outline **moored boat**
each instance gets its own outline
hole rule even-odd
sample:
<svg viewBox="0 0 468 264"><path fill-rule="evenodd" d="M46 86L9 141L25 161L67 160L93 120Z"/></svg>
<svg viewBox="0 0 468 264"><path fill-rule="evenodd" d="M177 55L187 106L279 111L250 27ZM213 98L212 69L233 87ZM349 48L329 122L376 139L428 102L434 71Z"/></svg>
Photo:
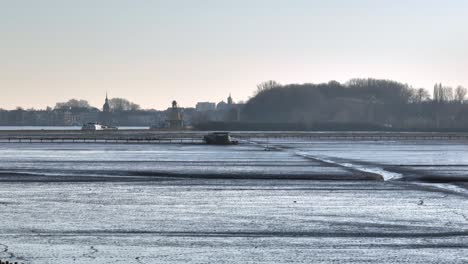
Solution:
<svg viewBox="0 0 468 264"><path fill-rule="evenodd" d="M108 126L97 123L87 123L83 125L81 130L84 131L95 131L112 130L118 130L118 128L116 127Z"/></svg>
<svg viewBox="0 0 468 264"><path fill-rule="evenodd" d="M206 144L219 145L234 145L238 144L238 141L237 140L233 140L228 132L215 132L204 136L204 140Z"/></svg>

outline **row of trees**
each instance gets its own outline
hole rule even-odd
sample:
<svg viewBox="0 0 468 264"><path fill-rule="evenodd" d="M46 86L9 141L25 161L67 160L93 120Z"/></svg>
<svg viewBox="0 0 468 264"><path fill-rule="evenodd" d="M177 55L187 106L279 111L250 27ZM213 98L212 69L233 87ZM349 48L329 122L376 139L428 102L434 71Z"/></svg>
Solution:
<svg viewBox="0 0 468 264"><path fill-rule="evenodd" d="M429 101L431 100L431 96L427 90L423 88L415 88L411 87L406 84L401 84L393 81L370 79L352 79L345 84L345 86L352 87L357 87L364 89L367 87L374 87L370 89L376 88L384 83L392 90L395 86L399 86L398 91L401 96L406 99L408 103L417 103ZM448 86L443 86L440 82L439 84L435 84L433 92L433 101L438 102L453 102L453 101L461 103L465 101L468 93L467 87L459 86L454 89ZM255 96L265 91L270 89L284 87L278 81L270 80L261 83L257 85L254 95ZM332 86L337 86L342 85L338 82L334 81L330 81L328 84Z"/></svg>
<svg viewBox="0 0 468 264"><path fill-rule="evenodd" d="M468 104L464 104L468 90L460 86L455 89L437 84L434 88L434 98L430 96L427 90L420 88L414 88L409 85L390 80L366 79L353 79L343 84L333 81L321 84L295 84L283 85L274 81L264 82L258 85L255 94L247 103L242 112L243 121L250 122L267 122L313 124L320 122L332 122L342 124L363 123L388 127L413 128L434 128L464 126L468 127Z"/></svg>
<svg viewBox="0 0 468 264"><path fill-rule="evenodd" d="M75 99L71 99L66 102L60 102L55 105L54 109L59 110L85 110L96 109L90 105L88 101ZM137 111L142 109L139 105L129 101L129 100L122 98L113 98L109 100L110 108L114 111L118 112L123 111Z"/></svg>
<svg viewBox="0 0 468 264"><path fill-rule="evenodd" d="M454 91L452 87L445 87L441 85L443 84L436 84L434 87L434 93L433 91L434 96L433 99L434 101L439 103L448 102L453 102L453 101L461 103L465 101L467 93L467 89L465 87L459 86L458 86Z"/></svg>

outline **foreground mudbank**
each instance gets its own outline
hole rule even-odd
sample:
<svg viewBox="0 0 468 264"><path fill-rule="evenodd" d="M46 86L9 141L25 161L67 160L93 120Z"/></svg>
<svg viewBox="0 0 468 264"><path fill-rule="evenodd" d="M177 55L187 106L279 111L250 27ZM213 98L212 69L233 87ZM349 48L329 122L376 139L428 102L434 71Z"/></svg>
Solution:
<svg viewBox="0 0 468 264"><path fill-rule="evenodd" d="M461 183L468 182L468 158L464 142L390 141L341 141L279 140L252 139L237 146L221 147L197 145L133 145L111 144L0 144L0 181L10 181L14 180L29 181L36 179L42 181L84 181L88 180L111 181L137 180L148 181L171 177L180 178L295 179L326 180L389 180L412 181L431 183Z"/></svg>
<svg viewBox="0 0 468 264"><path fill-rule="evenodd" d="M0 208L3 217L0 223L0 259L30 263L228 263L442 263L466 263L468 254L468 200L465 186L468 167L465 146L453 143L389 142L353 142L269 141L226 147L188 145L12 144L0 145ZM438 177L441 182L430 182L425 177Z"/></svg>
<svg viewBox="0 0 468 264"><path fill-rule="evenodd" d="M381 175L369 172L361 171L325 163L318 159L308 159L283 151L266 151L259 146L247 144L227 147L195 145L159 145L79 144L33 144L29 145L21 144L5 144L0 151L0 181L151 181L170 178L265 179L286 179L333 180L382 180Z"/></svg>
<svg viewBox="0 0 468 264"><path fill-rule="evenodd" d="M341 181L351 180L356 181L380 181L384 179L379 175L371 172L364 172L357 174L319 174L315 175L311 174L292 174L242 173L238 174L234 173L180 173L157 171L101 171L97 172L93 171L61 171L58 173L55 171L50 173L46 171L42 172L26 172L0 172L0 182L146 182L166 180L187 179L239 179L294 180L318 180Z"/></svg>
<svg viewBox="0 0 468 264"><path fill-rule="evenodd" d="M3 218L0 224L1 244L0 259L20 260L29 263L170 263L275 263L362 263L464 263L468 254L468 216L466 212L468 200L462 196L437 192L400 182L350 181L225 180L211 180L193 179L138 183L3 183L0 187L0 207L4 215L15 216Z"/></svg>
<svg viewBox="0 0 468 264"><path fill-rule="evenodd" d="M466 149L468 142L464 141L459 142L441 141L318 141L300 140L290 141L274 140L267 141L258 138L255 143L280 148L307 158L311 158L344 168L350 168L359 171L365 171L381 175L386 180L393 180L435 183L454 183L462 185L468 182L468 156Z"/></svg>

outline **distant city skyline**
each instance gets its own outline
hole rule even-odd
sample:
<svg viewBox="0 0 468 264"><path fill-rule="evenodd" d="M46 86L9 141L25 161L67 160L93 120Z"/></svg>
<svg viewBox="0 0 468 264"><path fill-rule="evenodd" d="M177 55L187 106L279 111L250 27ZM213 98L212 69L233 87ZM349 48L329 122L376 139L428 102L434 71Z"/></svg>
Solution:
<svg viewBox="0 0 468 264"><path fill-rule="evenodd" d="M175 99L173 100L166 105L168 106L164 106L160 109L141 106L138 102L128 100L127 98L119 97L111 97L106 94L102 99L102 103L93 104L85 98L79 98L71 97L65 100L48 105L44 107L26 107L21 105L17 105L16 107L9 109L0 107L0 110L15 110L19 108L26 110L32 109L37 110L45 110L49 107L53 109L57 107L57 105L61 105L68 102L74 100L85 101L89 103L89 107L104 110L107 100L118 99L122 99L126 100L130 103L138 104L141 110L165 110L169 109L174 101L179 102ZM218 100L210 101L198 101L193 105L179 106L182 108L197 108L197 105L204 104L214 104L215 108L219 104L225 103L226 104L232 103L237 104L239 103L244 104L246 101L243 100L229 101L229 98L233 99L230 93L226 98L222 98ZM62 106L58 106L59 110Z"/></svg>
<svg viewBox="0 0 468 264"><path fill-rule="evenodd" d="M349 1L339 0L320 1L316 0L247 0L229 1L215 0L197 1L181 0L159 1L107 0L98 1L28 0L9 1L0 0L0 92L0 108L13 109L17 107L42 109L73 98L87 100L93 106L101 108L107 90L110 98L121 97L136 103L147 109L165 109L176 99L182 107L194 107L197 102L219 102L231 94L235 101L247 100L254 92L258 83L268 80L275 80L281 83L319 83L334 80L344 82L352 78L376 78L389 79L432 90L433 85L440 82L447 86L468 85L468 1L458 0L437 1L433 0L384 0L380 1L364 0Z"/></svg>

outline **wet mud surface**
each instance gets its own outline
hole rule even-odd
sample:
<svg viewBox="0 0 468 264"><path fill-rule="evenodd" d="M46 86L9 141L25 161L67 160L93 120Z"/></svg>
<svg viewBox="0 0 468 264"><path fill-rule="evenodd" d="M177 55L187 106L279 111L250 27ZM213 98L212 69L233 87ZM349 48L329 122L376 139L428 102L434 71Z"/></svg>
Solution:
<svg viewBox="0 0 468 264"><path fill-rule="evenodd" d="M68 145L7 145L0 148L0 259L27 263L357 263L468 263L468 202L465 190L465 146L458 144L394 144L366 143L332 144L324 142L301 144L294 142L275 142L278 149L265 151L260 145L241 145L230 148L218 148L198 146ZM377 174L383 172L402 173L401 179L385 180ZM423 179L433 175L444 180L434 183ZM457 181L447 180L447 175L456 175Z"/></svg>

